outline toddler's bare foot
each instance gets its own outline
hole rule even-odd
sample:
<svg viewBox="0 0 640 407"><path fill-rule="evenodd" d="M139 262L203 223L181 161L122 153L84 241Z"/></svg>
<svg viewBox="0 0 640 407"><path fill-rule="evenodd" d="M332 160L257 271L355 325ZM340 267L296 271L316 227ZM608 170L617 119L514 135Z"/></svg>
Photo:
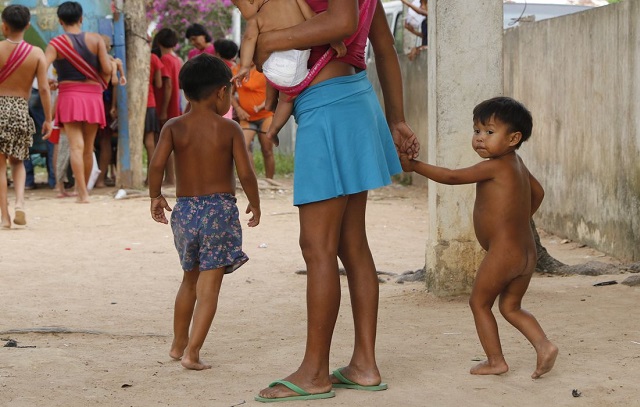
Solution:
<svg viewBox="0 0 640 407"><path fill-rule="evenodd" d="M488 360L478 364L470 369L470 373L474 375L498 375L508 372L509 368L505 361L498 362L491 364Z"/></svg>
<svg viewBox="0 0 640 407"><path fill-rule="evenodd" d="M212 365L207 364L199 358L197 361L189 359L188 356L183 356L181 362L182 366L187 369L194 370L200 370L211 369Z"/></svg>
<svg viewBox="0 0 640 407"><path fill-rule="evenodd" d="M11 221L10 217L7 217L5 220L4 217L0 223L0 228L5 229L10 229L11 227Z"/></svg>
<svg viewBox="0 0 640 407"><path fill-rule="evenodd" d="M537 352L537 364L536 369L531 376L533 379L537 379L544 374L550 371L553 367L559 351L557 346L550 342L548 342L545 346Z"/></svg>

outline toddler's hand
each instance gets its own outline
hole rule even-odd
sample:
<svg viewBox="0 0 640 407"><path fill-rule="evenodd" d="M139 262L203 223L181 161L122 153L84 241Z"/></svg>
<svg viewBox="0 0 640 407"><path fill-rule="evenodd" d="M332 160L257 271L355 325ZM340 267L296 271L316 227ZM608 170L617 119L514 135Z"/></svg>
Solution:
<svg viewBox="0 0 640 407"><path fill-rule="evenodd" d="M245 213L252 213L252 217L249 219L248 224L249 227L254 227L258 225L260 221L261 213L261 211L259 207L255 207L250 204L248 204L247 208Z"/></svg>
<svg viewBox="0 0 640 407"><path fill-rule="evenodd" d="M159 223L168 224L168 218L167 220L164 210L171 211L173 210L168 204L164 196L160 195L159 197L151 200L151 205L150 209L151 215L153 220Z"/></svg>
<svg viewBox="0 0 640 407"><path fill-rule="evenodd" d="M346 55L347 51L347 48L343 41L339 41L341 42L335 42L330 44L330 45L336 52L336 58L340 58Z"/></svg>
<svg viewBox="0 0 640 407"><path fill-rule="evenodd" d="M414 170L414 161L410 159L408 155L402 153L399 155L401 164L403 171L408 172L413 172Z"/></svg>

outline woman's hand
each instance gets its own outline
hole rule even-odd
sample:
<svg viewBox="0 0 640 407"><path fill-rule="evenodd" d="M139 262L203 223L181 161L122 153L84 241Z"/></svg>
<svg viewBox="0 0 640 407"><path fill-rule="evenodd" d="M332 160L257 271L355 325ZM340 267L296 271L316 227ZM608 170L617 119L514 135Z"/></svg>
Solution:
<svg viewBox="0 0 640 407"><path fill-rule="evenodd" d="M405 154L411 159L415 159L418 157L420 146L416 136L412 129L403 121L395 123L390 123L390 128L394 142L394 143L399 154Z"/></svg>

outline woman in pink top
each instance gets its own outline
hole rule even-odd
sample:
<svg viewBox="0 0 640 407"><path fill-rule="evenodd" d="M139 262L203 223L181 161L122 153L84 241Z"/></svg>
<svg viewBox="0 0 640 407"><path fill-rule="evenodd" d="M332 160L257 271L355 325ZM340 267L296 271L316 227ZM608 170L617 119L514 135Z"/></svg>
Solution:
<svg viewBox="0 0 640 407"><path fill-rule="evenodd" d="M259 35L255 61L259 67L273 51L312 48L309 65L313 65L328 48L329 43L344 41L348 51L344 57L331 60L295 100L294 113L297 123L294 183L294 205L299 207L300 245L307 268L307 338L304 358L296 371L283 379L273 382L256 397L258 401L269 402L275 399L302 400L333 397L332 387L374 391L387 389L387 385L382 382L375 355L379 287L375 264L367 241L365 220L368 191L391 183L391 175L401 172L396 150L415 158L419 148L416 137L404 120L401 72L381 0L306 0L317 16L285 30L269 31ZM355 345L349 365L330 372L329 359L331 341L341 300L338 258L343 263L347 274L355 331ZM367 38L371 41L384 97L386 117L366 76L364 54ZM259 7L270 7L267 0L255 0ZM279 321L274 313L272 324Z"/></svg>
<svg viewBox="0 0 640 407"><path fill-rule="evenodd" d="M212 38L207 31L202 25L196 23L191 25L187 28L185 36L194 48L188 52L188 59L192 59L194 57L203 53L207 53L215 56L215 48L212 42Z"/></svg>

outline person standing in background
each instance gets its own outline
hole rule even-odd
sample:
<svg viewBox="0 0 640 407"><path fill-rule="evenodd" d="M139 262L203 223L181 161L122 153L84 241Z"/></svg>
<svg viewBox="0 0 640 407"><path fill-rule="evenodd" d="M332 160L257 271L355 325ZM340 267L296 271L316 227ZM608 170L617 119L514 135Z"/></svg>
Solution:
<svg viewBox="0 0 640 407"><path fill-rule="evenodd" d="M53 64L57 72L59 85L56 114L56 122L64 129L69 141L70 147L71 166L74 174L78 203L89 203L89 191L87 185L93 166L93 151L95 138L98 130L106 125L102 94L107 85L105 78L111 78L111 64L104 41L99 34L82 31L83 9L78 2L68 1L59 5L57 15L64 31L63 35L53 38L47 47L45 53L48 64Z"/></svg>
<svg viewBox="0 0 640 407"><path fill-rule="evenodd" d="M160 127L164 126L167 120L182 115L180 102L181 98L179 82L179 73L183 63L181 59L175 54L174 49L178 42L178 37L176 32L169 28L163 28L156 34L155 39L161 55L161 61L163 65L161 70L162 82L162 88L155 94L156 100L156 106ZM164 182L165 185L175 185L175 179L173 157L170 157L167 164Z"/></svg>
<svg viewBox="0 0 640 407"><path fill-rule="evenodd" d="M212 43L212 38L203 25L194 23L187 28L185 36L194 48L189 51L187 59L191 59L196 56L205 53L215 56L216 52L215 46Z"/></svg>

